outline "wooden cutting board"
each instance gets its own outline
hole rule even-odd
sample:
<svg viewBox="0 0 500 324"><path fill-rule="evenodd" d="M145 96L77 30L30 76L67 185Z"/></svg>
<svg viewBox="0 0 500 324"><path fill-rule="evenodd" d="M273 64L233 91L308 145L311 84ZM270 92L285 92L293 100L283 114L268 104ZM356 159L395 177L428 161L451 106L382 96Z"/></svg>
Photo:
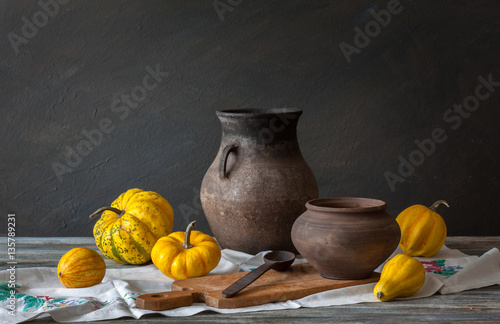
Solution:
<svg viewBox="0 0 500 324"><path fill-rule="evenodd" d="M196 303L205 303L209 306L222 309L254 306L274 302L280 302L302 298L309 295L329 290L375 282L379 280L380 273L374 273L370 278L358 280L336 280L324 278L308 263L292 265L288 270L282 272L270 270L232 298L224 298L221 293L225 289L248 272L217 275L211 275L174 281L172 285L172 291L142 295L137 298L136 302L137 308L152 310L163 310L186 306Z"/></svg>

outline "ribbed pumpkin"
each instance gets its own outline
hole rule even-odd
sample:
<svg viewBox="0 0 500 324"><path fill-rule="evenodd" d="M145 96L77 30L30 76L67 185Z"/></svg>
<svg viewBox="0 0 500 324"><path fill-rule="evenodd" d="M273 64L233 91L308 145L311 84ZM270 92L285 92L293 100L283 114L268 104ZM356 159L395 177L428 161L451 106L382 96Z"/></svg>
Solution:
<svg viewBox="0 0 500 324"><path fill-rule="evenodd" d="M388 261L384 266L379 280L374 289L374 294L376 298L382 301L387 301L399 297L408 297L418 292L425 282L425 267L417 259L405 254L398 254Z"/></svg>
<svg viewBox="0 0 500 324"><path fill-rule="evenodd" d="M171 233L173 225L173 209L166 199L154 192L137 189L131 189L121 195L108 207L100 208L89 217L93 218L102 212L101 216L95 225L93 232L97 247L106 257L117 262L127 264L142 264L151 260L151 252L157 240L162 237Z"/></svg>
<svg viewBox="0 0 500 324"><path fill-rule="evenodd" d="M70 288L81 288L93 286L100 283L104 277L106 272L106 266L103 258L99 253L89 248L79 247L70 250L62 256L58 264L57 270L58 278L65 287Z"/></svg>
<svg viewBox="0 0 500 324"><path fill-rule="evenodd" d="M217 243L214 238L199 231L193 231L192 228L195 227L196 221L192 221L187 227L186 232L175 232L165 237L160 238L156 243L151 254L153 262L160 271L168 277L176 280L203 276L207 274L216 267L220 260L221 256L221 251Z"/></svg>
<svg viewBox="0 0 500 324"><path fill-rule="evenodd" d="M403 210L396 219L401 229L401 237L399 245L402 251L411 256L416 256L431 257L439 251L445 242L447 235L447 228L444 220L435 210L441 203L449 207L447 202L443 200L439 200L430 207L419 205L414 205Z"/></svg>

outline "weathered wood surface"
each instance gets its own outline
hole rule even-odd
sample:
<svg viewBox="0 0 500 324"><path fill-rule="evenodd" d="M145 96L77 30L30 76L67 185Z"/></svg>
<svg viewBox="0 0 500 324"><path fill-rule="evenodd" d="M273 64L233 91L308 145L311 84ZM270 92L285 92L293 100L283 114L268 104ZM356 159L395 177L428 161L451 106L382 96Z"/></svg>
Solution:
<svg viewBox="0 0 500 324"><path fill-rule="evenodd" d="M402 300L383 303L364 303L351 305L311 308L302 308L289 310L228 314L222 314L207 312L188 317L176 318L169 318L159 315L146 315L141 318L141 322L152 323L158 323L167 321L171 323L213 323L217 322L244 323L347 323L364 323L368 322L387 323L418 322L487 322L496 323L500 322L500 285L493 286L447 295L437 295L427 298L411 300ZM16 238L16 253L17 267L56 266L61 256L69 249L79 246L84 246L96 249L93 238ZM445 244L450 248L456 248L467 254L474 255L480 255L494 247L500 248L500 236L498 237L449 237ZM114 268L127 267L106 259L107 268ZM0 256L0 269L6 269L6 252ZM115 321L100 321L99 323L123 322L136 321L131 318L121 318ZM53 322L50 318L35 319L35 322Z"/></svg>

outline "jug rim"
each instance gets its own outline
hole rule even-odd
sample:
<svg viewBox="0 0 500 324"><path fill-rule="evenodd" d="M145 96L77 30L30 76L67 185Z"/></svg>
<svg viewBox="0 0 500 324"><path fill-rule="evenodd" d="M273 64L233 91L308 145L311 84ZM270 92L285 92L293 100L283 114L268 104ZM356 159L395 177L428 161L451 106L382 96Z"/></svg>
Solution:
<svg viewBox="0 0 500 324"><path fill-rule="evenodd" d="M242 108L238 109L220 110L215 112L217 116L226 117L251 117L266 116L280 114L295 114L299 117L302 113L302 110L298 108Z"/></svg>

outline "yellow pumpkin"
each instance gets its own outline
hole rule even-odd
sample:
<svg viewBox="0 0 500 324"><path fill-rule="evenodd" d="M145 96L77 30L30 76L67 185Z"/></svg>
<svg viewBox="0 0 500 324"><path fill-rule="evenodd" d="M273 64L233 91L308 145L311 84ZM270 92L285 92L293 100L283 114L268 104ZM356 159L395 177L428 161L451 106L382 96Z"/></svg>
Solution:
<svg viewBox="0 0 500 324"><path fill-rule="evenodd" d="M401 297L408 297L418 292L425 282L425 268L420 261L406 254L398 254L387 262L384 266L381 274L380 279L374 288L374 294L376 298L382 301L388 301L394 298Z"/></svg>
<svg viewBox="0 0 500 324"><path fill-rule="evenodd" d="M62 256L58 264L57 269L58 278L65 287L70 288L81 288L93 286L100 283L104 277L106 272L106 266L103 258L99 253L89 248L79 247L70 250Z"/></svg>
<svg viewBox="0 0 500 324"><path fill-rule="evenodd" d="M160 195L151 191L144 191L140 189L131 189L120 195L109 207L100 208L89 217L93 218L102 212L101 216L95 225L93 232L97 246L104 256L119 263L127 264L142 264L151 260L151 252L153 247L158 239L171 233L173 225L173 210L170 204Z"/></svg>
<svg viewBox="0 0 500 324"><path fill-rule="evenodd" d="M192 221L187 227L186 232L175 232L167 236L160 238L156 243L151 254L153 262L160 271L168 277L176 280L203 276L207 274L216 267L221 258L221 251L217 243L214 238L199 231L193 231L192 228L196 226L196 221Z"/></svg>
<svg viewBox="0 0 500 324"><path fill-rule="evenodd" d="M417 256L430 257L436 254L442 247L445 242L447 235L447 228L444 220L435 210L441 203L449 207L447 202L443 200L439 200L433 204L430 208L422 205L415 205L407 208L400 213L396 219L401 229L401 237L399 246L403 252L411 256Z"/></svg>

